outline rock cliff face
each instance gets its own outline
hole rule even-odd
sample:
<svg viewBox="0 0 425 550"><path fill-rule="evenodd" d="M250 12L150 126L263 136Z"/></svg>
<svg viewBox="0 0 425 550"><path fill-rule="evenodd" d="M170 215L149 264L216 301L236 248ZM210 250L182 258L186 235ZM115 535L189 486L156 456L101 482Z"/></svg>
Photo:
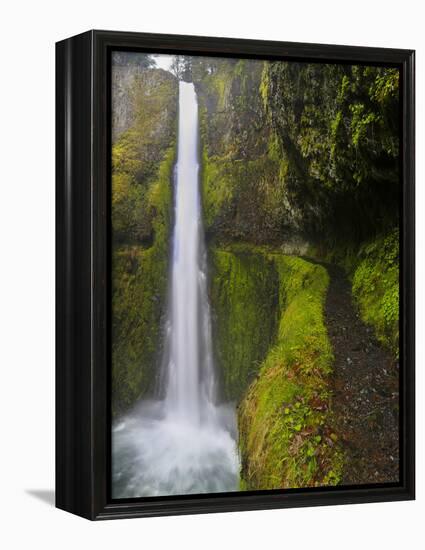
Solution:
<svg viewBox="0 0 425 550"><path fill-rule="evenodd" d="M116 241L142 243L151 243L153 238L153 221L155 211L149 201L149 189L159 171L159 166L164 158L168 149L175 146L176 135L178 84L176 79L169 73L160 69L120 66L113 70L112 105L120 105L114 117L117 127L113 126L115 137L113 141L113 219L114 237Z"/></svg>
<svg viewBox="0 0 425 550"><path fill-rule="evenodd" d="M136 74L140 77L142 70L138 68L136 72L134 68L130 66L113 66L112 71L112 141L116 142L120 135L125 131L129 129L133 121L135 105L134 99L134 95L131 93L134 87L134 82L136 78Z"/></svg>
<svg viewBox="0 0 425 550"><path fill-rule="evenodd" d="M112 56L111 71L111 84L112 88L111 92L112 108L112 141L115 142L122 133L127 130L133 125L137 107L137 91L136 80L153 78L157 80L165 75L159 75L158 71L152 70L153 62L150 56L132 52L113 52Z"/></svg>
<svg viewBox="0 0 425 550"><path fill-rule="evenodd" d="M258 371L259 366L266 355L275 338L277 325L278 285L278 275L273 262L262 254L245 245L231 246L226 249L214 248L210 249L211 281L210 296L213 314L213 336L215 356L219 372L224 401L239 401Z"/></svg>
<svg viewBox="0 0 425 550"><path fill-rule="evenodd" d="M396 225L398 220L399 168L398 154L399 148L398 124L399 78L397 69L357 66L309 64L305 63L275 63L266 63L261 85L261 91L270 124L278 142L279 153L286 164L285 183L286 195L292 206L301 212L304 232L314 242L333 247L338 242L358 244Z"/></svg>
<svg viewBox="0 0 425 550"><path fill-rule="evenodd" d="M265 65L262 61L244 60L231 60L200 58L193 61L192 72L198 95L201 113L201 126L204 218L208 237L218 242L241 241L258 244L282 242L297 232L296 221L297 215L285 196L284 177L286 168L277 154L277 150L259 90Z"/></svg>
<svg viewBox="0 0 425 550"><path fill-rule="evenodd" d="M356 245L396 226L398 219L399 162L398 110L399 98L398 70L373 67L200 58L192 61L192 72L200 103L204 178L204 205L207 231L212 238L224 241L243 240L258 244L282 244L295 238L331 248L339 241Z"/></svg>
<svg viewBox="0 0 425 550"><path fill-rule="evenodd" d="M298 258L275 254L262 253L273 264L278 274L278 326L275 338L260 366L258 374L241 401L238 412L240 449L242 466L242 486L247 489L272 489L322 486L338 484L341 477L342 455L333 426L329 383L332 370L333 355L325 324L323 310L329 279L326 268Z"/></svg>
<svg viewBox="0 0 425 550"><path fill-rule="evenodd" d="M112 266L113 270L112 307L113 320L112 333L113 370L112 375L112 403L114 415L124 410L153 388L157 373L155 367L160 361L162 346L162 323L166 301L169 237L172 214L172 177L175 158L178 96L178 82L171 74L160 69L150 68L143 54L133 54L132 59L120 59L112 71L113 134L112 209L113 241Z"/></svg>
<svg viewBox="0 0 425 550"><path fill-rule="evenodd" d="M239 402L239 422L243 488L253 489L336 484L341 479L342 451L333 430L329 380L333 358L322 313L329 280L324 266L284 254L311 256L343 265L353 282L353 295L363 319L373 326L379 339L396 353L398 342L398 204L399 180L398 151L398 71L383 68L199 58L192 60L192 75L198 94L201 116L202 183L205 227L210 245L211 268L210 291L217 364L222 375L224 395Z"/></svg>

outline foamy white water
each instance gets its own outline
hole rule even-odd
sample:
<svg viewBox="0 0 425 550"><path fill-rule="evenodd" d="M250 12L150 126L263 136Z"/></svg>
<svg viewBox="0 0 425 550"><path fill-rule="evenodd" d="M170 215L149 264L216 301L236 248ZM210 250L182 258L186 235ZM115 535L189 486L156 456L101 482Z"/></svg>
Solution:
<svg viewBox="0 0 425 550"><path fill-rule="evenodd" d="M213 361L210 310L207 292L207 266L199 187L198 108L195 90L192 83L179 82L179 110L178 155L175 186L175 221L172 244L170 296L163 372L164 400L139 403L132 412L113 425L112 442L113 498L125 498L160 495L232 491L238 489L238 473L239 467L236 443L236 428L235 411L232 405L217 405L217 387Z"/></svg>

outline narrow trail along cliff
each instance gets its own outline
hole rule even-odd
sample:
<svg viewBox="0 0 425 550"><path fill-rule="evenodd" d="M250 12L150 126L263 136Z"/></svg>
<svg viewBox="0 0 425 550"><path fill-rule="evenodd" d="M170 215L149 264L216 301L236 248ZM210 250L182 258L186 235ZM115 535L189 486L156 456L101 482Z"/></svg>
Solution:
<svg viewBox="0 0 425 550"><path fill-rule="evenodd" d="M346 454L343 473L342 484L347 485L376 482L380 483L397 482L399 474L398 429L398 406L399 400L398 385L399 373L398 362L380 344L373 335L373 330L362 322L352 301L350 284L342 269L336 266L325 264L331 279L325 305L326 323L335 358L333 381L333 407L338 434L343 441Z"/></svg>

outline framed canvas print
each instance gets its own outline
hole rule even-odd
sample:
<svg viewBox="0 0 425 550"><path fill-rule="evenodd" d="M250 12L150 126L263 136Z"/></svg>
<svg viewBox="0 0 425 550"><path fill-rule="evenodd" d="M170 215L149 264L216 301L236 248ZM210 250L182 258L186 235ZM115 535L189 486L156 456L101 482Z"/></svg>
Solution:
<svg viewBox="0 0 425 550"><path fill-rule="evenodd" d="M99 519L414 499L414 51L401 50L98 31L91 31L57 43L57 223L56 506L89 519Z"/></svg>

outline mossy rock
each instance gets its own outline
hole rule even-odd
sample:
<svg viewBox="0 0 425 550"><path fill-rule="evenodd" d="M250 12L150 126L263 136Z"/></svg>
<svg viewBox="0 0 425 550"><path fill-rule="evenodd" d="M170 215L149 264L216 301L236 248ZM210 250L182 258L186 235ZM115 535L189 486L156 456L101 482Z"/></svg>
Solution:
<svg viewBox="0 0 425 550"><path fill-rule="evenodd" d="M115 243L113 247L112 264L112 408L114 415L124 412L140 398L152 391L158 376L163 344L162 328L166 309L168 281L169 246L172 217L172 181L175 156L175 147L171 147L167 152L159 168L156 180L151 183L146 199L148 207L155 211L153 218L153 245L147 248L139 244L127 244Z"/></svg>
<svg viewBox="0 0 425 550"><path fill-rule="evenodd" d="M344 270L352 284L353 299L364 322L372 327L379 342L392 352L393 356L399 358L399 292L400 234L399 229L396 227L388 232L374 237L356 246L339 244L333 247L322 246L310 247L306 256L317 258L327 263L337 264Z"/></svg>
<svg viewBox="0 0 425 550"><path fill-rule="evenodd" d="M388 235L379 237L367 243L360 248L358 264L352 276L352 288L354 297L359 307L362 319L368 324L372 326L379 341L392 351L398 359L399 353L399 230L395 229Z"/></svg>
<svg viewBox="0 0 425 550"><path fill-rule="evenodd" d="M276 339L261 366L258 377L252 384L240 404L238 412L239 440L242 468L241 474L243 487L249 490L271 489L334 485L340 481L343 457L333 431L330 404L329 376L332 370L333 356L324 321L324 301L329 283L329 279L326 269L298 258L274 254L269 256L274 260L279 276L279 325Z"/></svg>
<svg viewBox="0 0 425 550"><path fill-rule="evenodd" d="M273 262L262 254L256 253L253 247L245 246L234 247L227 249L211 248L210 253L211 275L210 294L213 322L213 337L215 348L215 354L224 400L238 401L258 371L259 367L267 352L275 334L277 323L276 315L278 299L278 275Z"/></svg>

